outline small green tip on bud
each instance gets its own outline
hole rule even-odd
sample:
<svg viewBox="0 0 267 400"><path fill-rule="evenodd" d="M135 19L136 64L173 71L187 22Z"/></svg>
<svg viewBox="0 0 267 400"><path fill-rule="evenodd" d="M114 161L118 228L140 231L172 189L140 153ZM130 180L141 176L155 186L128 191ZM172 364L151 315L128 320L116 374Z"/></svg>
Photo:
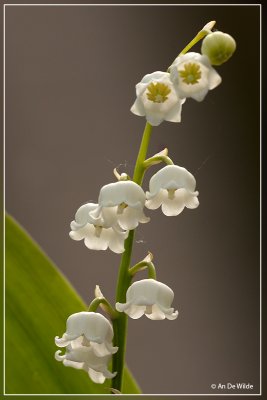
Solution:
<svg viewBox="0 0 267 400"><path fill-rule="evenodd" d="M232 56L236 49L236 43L234 39L228 34L218 31L208 34L203 40L201 49L201 53L209 58L211 65L220 65L227 61Z"/></svg>

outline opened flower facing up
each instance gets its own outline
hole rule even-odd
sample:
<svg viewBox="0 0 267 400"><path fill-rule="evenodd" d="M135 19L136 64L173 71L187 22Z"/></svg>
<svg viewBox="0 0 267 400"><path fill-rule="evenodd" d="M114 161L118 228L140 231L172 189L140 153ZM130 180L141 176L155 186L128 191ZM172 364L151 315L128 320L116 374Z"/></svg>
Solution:
<svg viewBox="0 0 267 400"><path fill-rule="evenodd" d="M145 194L142 188L134 182L128 180L126 181L120 181L106 185L101 188L98 201L99 205L95 211L89 213L96 223L101 217L110 226L119 225L122 230L131 230L136 228L139 223L147 223L150 219L146 217L143 211L146 199Z"/></svg>
<svg viewBox="0 0 267 400"><path fill-rule="evenodd" d="M177 91L177 95L181 98L185 98L190 97L198 101L202 101L208 92L208 91L217 87L221 82L221 78L219 75L211 65L208 56L193 52L177 57L169 68L170 72L170 77Z"/></svg>
<svg viewBox="0 0 267 400"><path fill-rule="evenodd" d="M158 71L151 74L148 74L144 76L140 83L136 84L136 93L137 97L135 102L131 108L131 111L138 116L145 116L148 122L153 126L157 126L164 120L172 122L181 122L181 115L182 105L185 100L181 100L174 87L173 83L170 79L170 73Z"/></svg>
<svg viewBox="0 0 267 400"><path fill-rule="evenodd" d="M97 383L103 383L107 377L107 379L113 378L117 373L111 373L108 369L108 364L111 358L111 355L117 352L118 348L112 346L113 332L113 328L109 321L101 314L92 312L82 312L71 315L68 319L66 333L64 333L62 338L56 337L55 342L58 347L66 347L66 351L64 355L60 355L61 351L59 350L54 354L57 361L62 361L65 366L70 366L77 369L83 369L87 371L91 379Z"/></svg>
<svg viewBox="0 0 267 400"><path fill-rule="evenodd" d="M71 222L71 228L70 237L74 240L84 240L85 245L90 249L97 250L105 250L109 247L114 253L122 253L124 250L124 241L128 236L128 231L123 230L114 219L112 226L102 217L96 220L90 217L90 213L98 208L98 204L89 203L80 207L76 213L75 220ZM113 210L107 210L106 213L108 221L110 221L110 217L108 214Z"/></svg>
<svg viewBox="0 0 267 400"><path fill-rule="evenodd" d="M162 212L167 216L175 216L181 213L185 207L192 209L196 208L200 204L197 197L199 193L195 191L196 183L195 179L191 173L184 168L174 165L169 165L159 170L150 180L149 185L149 192L146 193L147 198L146 207L150 209L156 209L162 206Z"/></svg>
<svg viewBox="0 0 267 400"><path fill-rule="evenodd" d="M174 297L173 291L166 285L153 279L144 279L133 283L128 289L126 295L126 303L116 303L116 309L120 312L125 312L130 318L137 319L145 314L150 320L162 320L166 318L170 320L176 319L179 312L170 307Z"/></svg>

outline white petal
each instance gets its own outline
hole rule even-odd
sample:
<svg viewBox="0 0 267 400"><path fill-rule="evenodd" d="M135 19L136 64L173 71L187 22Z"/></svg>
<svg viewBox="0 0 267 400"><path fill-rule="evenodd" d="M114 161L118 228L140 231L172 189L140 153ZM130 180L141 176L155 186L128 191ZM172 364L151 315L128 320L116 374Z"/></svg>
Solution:
<svg viewBox="0 0 267 400"><path fill-rule="evenodd" d="M106 250L108 247L110 232L106 232L109 230L103 228L99 238L94 232L94 234L86 237L84 241L85 245L90 249L95 250Z"/></svg>
<svg viewBox="0 0 267 400"><path fill-rule="evenodd" d="M165 314L167 319L170 320L175 320L178 316L178 311L176 311L171 314Z"/></svg>
<svg viewBox="0 0 267 400"><path fill-rule="evenodd" d="M138 226L139 222L143 221L148 222L149 220L144 215L142 209L135 209L131 207L126 207L121 214L118 215L118 222L122 229L129 230L135 229Z"/></svg>
<svg viewBox="0 0 267 400"><path fill-rule="evenodd" d="M132 106L130 110L133 114L140 116L145 116L145 110L143 104L140 100L138 97Z"/></svg>
<svg viewBox="0 0 267 400"><path fill-rule="evenodd" d="M150 217L148 217L144 214L143 210L141 213L140 211L139 218L139 222L142 223L148 223L150 221Z"/></svg>
<svg viewBox="0 0 267 400"><path fill-rule="evenodd" d="M61 350L57 350L59 351L56 351L55 355L55 359L58 361L62 361L64 360L66 356L64 355L59 355L61 354Z"/></svg>
<svg viewBox="0 0 267 400"><path fill-rule="evenodd" d="M91 368L90 367L88 372L89 376L94 383L96 383L100 384L104 383L106 378L105 377L102 372L98 372Z"/></svg>
<svg viewBox="0 0 267 400"><path fill-rule="evenodd" d="M197 195L198 197L198 192L190 193L187 192L185 196L185 206L190 209L194 209L198 207L199 205L199 201Z"/></svg>
<svg viewBox="0 0 267 400"><path fill-rule="evenodd" d="M103 207L101 212L102 222L102 226L107 227L105 228L117 226L116 225L117 223L117 206L113 206L115 207Z"/></svg>
<svg viewBox="0 0 267 400"><path fill-rule="evenodd" d="M77 369L82 369L84 365L84 363L80 362L70 361L72 360L65 359L63 362L64 366L71 367Z"/></svg>
<svg viewBox="0 0 267 400"><path fill-rule="evenodd" d="M107 347L105 342L98 344L100 343L91 342L91 346L96 356L101 357L103 357L112 354L116 353L116 352L118 348L116 347L111 346Z"/></svg>
<svg viewBox="0 0 267 400"><path fill-rule="evenodd" d="M110 354L114 354L118 351L118 347L114 346L113 346L111 342L106 342L105 345L106 343L106 348L107 348Z"/></svg>
<svg viewBox="0 0 267 400"><path fill-rule="evenodd" d="M220 76L216 71L214 68L211 68L209 75L209 89L211 90L215 88L222 82L222 78Z"/></svg>
<svg viewBox="0 0 267 400"><path fill-rule="evenodd" d="M144 315L146 308L146 306L140 306L132 305L127 309L126 308L125 313L130 317L133 319L138 319Z"/></svg>
<svg viewBox="0 0 267 400"><path fill-rule="evenodd" d="M72 221L71 225L71 229L74 230L76 230L83 227L84 226L89 222L89 213L98 207L98 204L92 203L88 203L83 205L77 210L77 211L75 215L75 221Z"/></svg>
<svg viewBox="0 0 267 400"><path fill-rule="evenodd" d="M183 210L185 206L184 193L180 191L182 191L182 189L178 190L177 190L175 194L175 198L173 199L166 198L164 201L164 203L162 205L162 212L167 216L176 216L180 214Z"/></svg>
<svg viewBox="0 0 267 400"><path fill-rule="evenodd" d="M65 333L62 338L59 338L57 335L55 338L55 344L59 347L65 347L71 343L71 340L66 339Z"/></svg>
<svg viewBox="0 0 267 400"><path fill-rule="evenodd" d="M154 210L159 208L162 204L162 203L167 196L167 191L163 189L160 189L159 192L152 197L149 192L146 192L147 197L148 199L146 202L145 206L149 209L150 209Z"/></svg>
<svg viewBox="0 0 267 400"><path fill-rule="evenodd" d="M165 120L162 118L160 118L154 115L148 114L146 117L146 119L150 125L154 126L158 126Z"/></svg>
<svg viewBox="0 0 267 400"><path fill-rule="evenodd" d="M121 233L113 230L112 236L110 237L109 246L110 250L118 254L124 252L124 242L128 236L128 231L124 233Z"/></svg>
<svg viewBox="0 0 267 400"><path fill-rule="evenodd" d="M150 74L147 74L142 78L141 83L148 84L152 82L160 82L164 80L169 80L169 73L161 71L156 71Z"/></svg>
<svg viewBox="0 0 267 400"><path fill-rule="evenodd" d="M146 317L152 320L163 320L165 319L165 315L155 303L152 307L152 313L145 313Z"/></svg>
<svg viewBox="0 0 267 400"><path fill-rule="evenodd" d="M116 310L120 312L124 312L129 306L129 303L121 303L117 302L115 305Z"/></svg>
<svg viewBox="0 0 267 400"><path fill-rule="evenodd" d="M198 91L197 91L193 94L191 96L193 99L199 102L203 101L208 92L208 88L206 87L202 89Z"/></svg>
<svg viewBox="0 0 267 400"><path fill-rule="evenodd" d="M182 106L182 102L179 100L166 115L165 118L166 121L173 122L181 122L181 116Z"/></svg>
<svg viewBox="0 0 267 400"><path fill-rule="evenodd" d="M70 238L77 241L84 239L87 235L88 236L94 235L95 230L94 226L90 224L86 224L85 226L77 230L74 230L69 233Z"/></svg>

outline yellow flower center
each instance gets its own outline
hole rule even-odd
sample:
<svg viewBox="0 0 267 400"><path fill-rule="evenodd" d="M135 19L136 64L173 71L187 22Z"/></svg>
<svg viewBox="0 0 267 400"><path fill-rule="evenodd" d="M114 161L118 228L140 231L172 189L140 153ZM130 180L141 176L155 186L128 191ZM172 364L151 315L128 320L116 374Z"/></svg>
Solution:
<svg viewBox="0 0 267 400"><path fill-rule="evenodd" d="M181 77L183 82L187 84L193 84L191 85L198 83L200 78L201 78L201 72L199 64L193 63L186 63L188 64L184 64L184 69L179 71L180 77Z"/></svg>
<svg viewBox="0 0 267 400"><path fill-rule="evenodd" d="M155 103L163 103L168 99L168 95L171 91L171 89L165 84L159 82L155 83L151 82L147 87L147 93L146 93L148 100L149 100Z"/></svg>

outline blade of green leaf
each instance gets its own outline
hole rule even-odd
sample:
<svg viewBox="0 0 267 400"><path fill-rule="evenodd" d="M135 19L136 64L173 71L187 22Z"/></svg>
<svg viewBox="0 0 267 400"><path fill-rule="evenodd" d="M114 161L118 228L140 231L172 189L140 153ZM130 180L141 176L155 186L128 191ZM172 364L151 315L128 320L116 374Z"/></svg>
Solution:
<svg viewBox="0 0 267 400"><path fill-rule="evenodd" d="M94 384L88 377L87 372L65 367L54 359L54 354L57 349L54 343L54 336L64 334L66 320L69 315L86 309L85 305L66 279L32 239L11 217L6 216L6 311L5 334L6 352L5 366L6 386L6 394L84 394L88 393L109 394L110 381L106 381L103 385ZM140 393L140 390L129 371L125 369L125 374L123 386L123 393Z"/></svg>

